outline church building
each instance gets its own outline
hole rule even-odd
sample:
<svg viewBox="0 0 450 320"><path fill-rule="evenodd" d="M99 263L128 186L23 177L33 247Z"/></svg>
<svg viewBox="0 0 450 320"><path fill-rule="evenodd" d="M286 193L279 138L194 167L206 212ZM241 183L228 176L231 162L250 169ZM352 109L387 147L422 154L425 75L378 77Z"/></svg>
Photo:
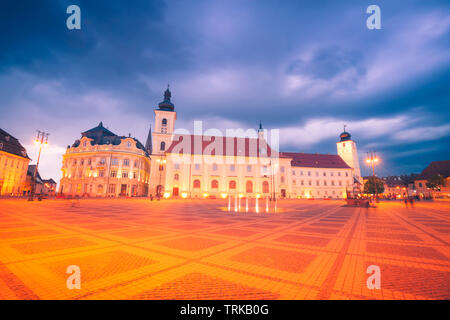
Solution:
<svg viewBox="0 0 450 320"><path fill-rule="evenodd" d="M356 145L347 131L342 132L337 143L337 155L300 153L292 152L280 152L271 148L266 139L266 133L261 124L255 137L237 137L178 134L174 133L177 116L175 106L171 101L171 93L168 87L164 94L164 99L154 111L155 117L155 126L146 145L152 146L151 158L150 193L161 196L189 198L194 197L226 197L230 195L244 197L311 198L345 198L347 190L353 190L358 183L362 182Z"/></svg>

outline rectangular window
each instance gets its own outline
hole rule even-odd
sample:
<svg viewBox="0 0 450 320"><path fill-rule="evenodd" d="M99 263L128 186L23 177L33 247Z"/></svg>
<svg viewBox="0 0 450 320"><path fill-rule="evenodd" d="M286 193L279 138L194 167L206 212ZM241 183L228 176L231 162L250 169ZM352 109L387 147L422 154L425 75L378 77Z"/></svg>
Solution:
<svg viewBox="0 0 450 320"><path fill-rule="evenodd" d="M308 172L308 176L311 176L311 172L309 170Z"/></svg>
<svg viewBox="0 0 450 320"><path fill-rule="evenodd" d="M218 165L214 163L212 166L213 171L217 171L218 169Z"/></svg>
<svg viewBox="0 0 450 320"><path fill-rule="evenodd" d="M234 172L235 170L235 166L236 165L232 164L230 166L230 171Z"/></svg>
<svg viewBox="0 0 450 320"><path fill-rule="evenodd" d="M323 176L326 176L326 172L323 172Z"/></svg>
<svg viewBox="0 0 450 320"><path fill-rule="evenodd" d="M348 177L348 172L347 173L346 171L345 176Z"/></svg>
<svg viewBox="0 0 450 320"><path fill-rule="evenodd" d="M110 177L111 176L112 177L116 177L117 175L117 171L111 171Z"/></svg>
<svg viewBox="0 0 450 320"><path fill-rule="evenodd" d="M180 168L180 164L178 163L174 163L174 168L175 170L179 170Z"/></svg>
<svg viewBox="0 0 450 320"><path fill-rule="evenodd" d="M327 182L328 181L324 180L324 184L322 185L327 186Z"/></svg>
<svg viewBox="0 0 450 320"><path fill-rule="evenodd" d="M196 163L195 166L195 170L200 170L200 164Z"/></svg>
<svg viewBox="0 0 450 320"><path fill-rule="evenodd" d="M110 184L108 188L108 193L115 193L116 191L116 185L114 184Z"/></svg>
<svg viewBox="0 0 450 320"><path fill-rule="evenodd" d="M101 158L100 161L100 165L105 165L106 161L106 159L105 158Z"/></svg>
<svg viewBox="0 0 450 320"><path fill-rule="evenodd" d="M300 171L300 175L303 176L303 171Z"/></svg>
<svg viewBox="0 0 450 320"><path fill-rule="evenodd" d="M316 180L316 185L319 186L320 182L319 184L319 180Z"/></svg>
<svg viewBox="0 0 450 320"><path fill-rule="evenodd" d="M339 186L342 186L342 181L339 181Z"/></svg>
<svg viewBox="0 0 450 320"><path fill-rule="evenodd" d="M332 176L334 176L334 173L332 172L329 174Z"/></svg>
<svg viewBox="0 0 450 320"><path fill-rule="evenodd" d="M112 160L111 164L115 166L119 165L118 164L118 159L116 158L112 158Z"/></svg>
<svg viewBox="0 0 450 320"><path fill-rule="evenodd" d="M134 163L134 167L138 167L138 160L135 160Z"/></svg>
<svg viewBox="0 0 450 320"><path fill-rule="evenodd" d="M104 170L100 170L99 173L99 177L104 177Z"/></svg>
<svg viewBox="0 0 450 320"><path fill-rule="evenodd" d="M136 179L138 178L138 173L137 172L133 172L133 178Z"/></svg>
<svg viewBox="0 0 450 320"><path fill-rule="evenodd" d="M295 175L295 170L292 170L292 175L296 176Z"/></svg>
<svg viewBox="0 0 450 320"><path fill-rule="evenodd" d="M123 166L127 166L128 168L129 164L129 159L124 159L123 162Z"/></svg>
<svg viewBox="0 0 450 320"><path fill-rule="evenodd" d="M251 165L247 165L247 172L251 172L252 170L252 166Z"/></svg>
<svg viewBox="0 0 450 320"><path fill-rule="evenodd" d="M122 174L122 178L128 178L128 172L127 171L123 171Z"/></svg>
<svg viewBox="0 0 450 320"><path fill-rule="evenodd" d="M304 180L301 180L301 185L304 185Z"/></svg>
<svg viewBox="0 0 450 320"><path fill-rule="evenodd" d="M285 172L285 170L284 166L281 166L280 168L280 172L283 173Z"/></svg>

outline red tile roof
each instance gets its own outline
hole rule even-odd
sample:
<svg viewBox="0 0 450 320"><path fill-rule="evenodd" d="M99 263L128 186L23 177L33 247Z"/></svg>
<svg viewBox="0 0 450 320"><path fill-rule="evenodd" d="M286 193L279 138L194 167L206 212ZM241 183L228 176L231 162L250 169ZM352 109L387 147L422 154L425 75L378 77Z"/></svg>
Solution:
<svg viewBox="0 0 450 320"><path fill-rule="evenodd" d="M245 137L247 138L215 136L189 135L175 135L170 147L166 151L166 153L185 154L193 154L214 155L237 156L256 157L265 156L259 153L259 147L260 143L259 139ZM267 146L267 156L276 156L276 151L272 150L269 146L264 143L261 147Z"/></svg>
<svg viewBox="0 0 450 320"><path fill-rule="evenodd" d="M291 166L296 167L301 167L324 168L337 168L348 169L350 168L346 163L339 155L317 154L300 153L288 152L281 152L279 157L286 158L292 158Z"/></svg>
<svg viewBox="0 0 450 320"><path fill-rule="evenodd" d="M221 155L234 156L257 157L264 156L259 154L259 147L260 143L259 139L253 138L226 137L220 136L183 135L182 135L175 135L170 147L166 151L166 153L201 155ZM336 168L350 169L350 167L344 162L340 156L336 155L314 154L286 152L277 152L264 143L267 148L267 156L277 157L278 155L283 158L292 158L291 165L298 167Z"/></svg>
<svg viewBox="0 0 450 320"><path fill-rule="evenodd" d="M429 164L421 173L421 177L425 178L429 178L436 175L440 175L446 178L450 176L450 160L445 160L441 161L434 161Z"/></svg>

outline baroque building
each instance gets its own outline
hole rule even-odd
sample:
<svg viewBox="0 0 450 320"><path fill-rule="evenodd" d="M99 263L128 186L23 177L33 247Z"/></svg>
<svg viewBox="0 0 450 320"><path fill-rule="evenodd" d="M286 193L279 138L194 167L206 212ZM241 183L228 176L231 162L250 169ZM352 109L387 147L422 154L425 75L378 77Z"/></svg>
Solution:
<svg viewBox="0 0 450 320"><path fill-rule="evenodd" d="M74 196L105 197L122 196L148 196L150 165L150 159L148 150L135 138L117 135L110 131L100 122L98 126L82 133L82 137L67 148L66 152L63 156L62 173L59 190L63 194Z"/></svg>
<svg viewBox="0 0 450 320"><path fill-rule="evenodd" d="M27 172L30 160L24 147L20 143L17 138L14 137L0 128L0 195L22 195L26 184Z"/></svg>

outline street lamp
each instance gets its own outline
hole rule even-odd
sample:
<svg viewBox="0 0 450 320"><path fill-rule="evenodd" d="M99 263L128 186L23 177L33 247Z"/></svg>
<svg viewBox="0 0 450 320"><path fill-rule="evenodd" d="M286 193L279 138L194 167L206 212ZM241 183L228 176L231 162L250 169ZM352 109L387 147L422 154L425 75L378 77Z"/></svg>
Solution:
<svg viewBox="0 0 450 320"><path fill-rule="evenodd" d="M376 156L376 152L372 151L371 152L367 152L368 157L367 155L366 162L367 164L372 166L373 180L375 187L375 192L377 202L378 200L378 193L377 184L375 178L376 178L375 171L375 165L378 164L379 160L380 159Z"/></svg>
<svg viewBox="0 0 450 320"><path fill-rule="evenodd" d="M39 145L39 150L37 162L35 169L33 173L33 177L31 183L31 190L29 196L28 201L32 201L34 200L34 196L36 185L36 177L38 170L38 166L39 164L42 147L47 147L48 145L48 139L49 133L47 133L37 130L37 136L34 142L37 145Z"/></svg>
<svg viewBox="0 0 450 320"><path fill-rule="evenodd" d="M162 159L162 156L160 156L160 158L156 160L158 162L159 166L159 184L157 188L157 194L158 200L160 199L162 190L162 184L161 186L162 180L162 172L164 169L164 164L166 163L166 159Z"/></svg>

